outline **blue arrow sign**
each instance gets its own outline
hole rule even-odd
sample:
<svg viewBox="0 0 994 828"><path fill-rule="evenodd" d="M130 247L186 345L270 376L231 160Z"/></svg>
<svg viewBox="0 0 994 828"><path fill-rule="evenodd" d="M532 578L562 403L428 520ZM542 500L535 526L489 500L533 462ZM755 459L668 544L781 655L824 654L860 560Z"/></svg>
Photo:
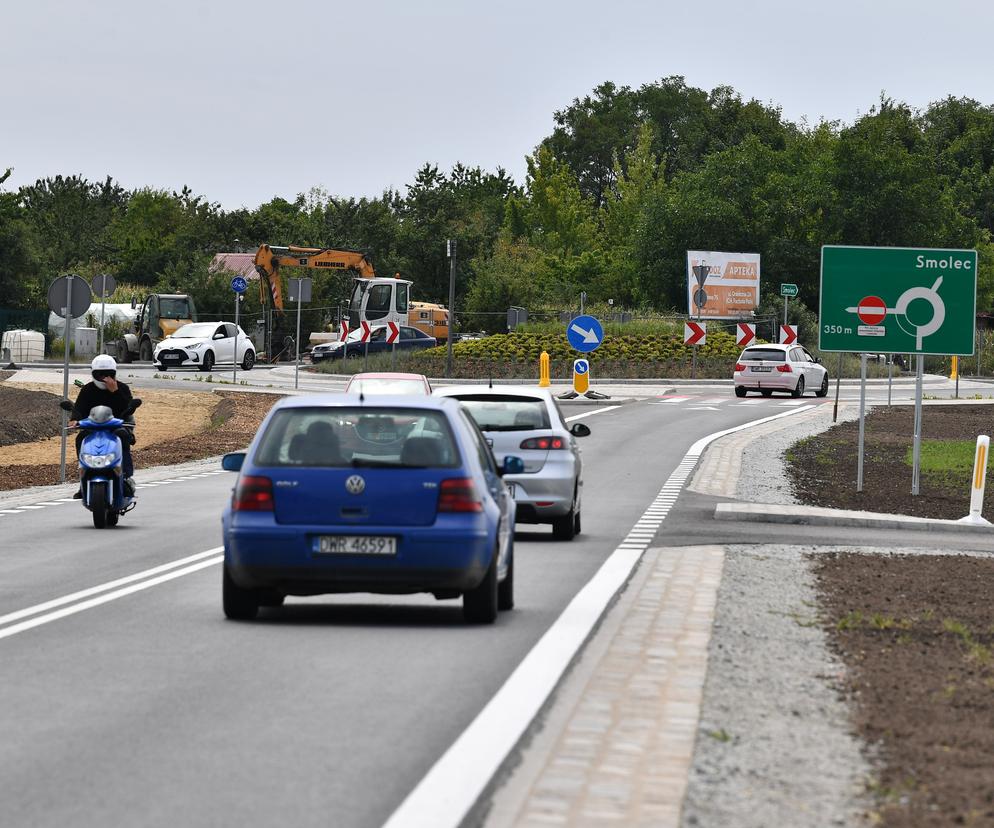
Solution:
<svg viewBox="0 0 994 828"><path fill-rule="evenodd" d="M567 326L566 333L569 343L573 349L582 352L590 352L598 348L603 340L603 329L601 323L595 318L591 316L579 316L570 321Z"/></svg>
<svg viewBox="0 0 994 828"><path fill-rule="evenodd" d="M575 373L580 375L587 374L589 370L589 364L587 360L582 359L578 359L574 361L574 369Z"/></svg>
<svg viewBox="0 0 994 828"><path fill-rule="evenodd" d="M235 292L240 294L246 290L248 285L247 280L240 276L236 276L231 281L231 287Z"/></svg>

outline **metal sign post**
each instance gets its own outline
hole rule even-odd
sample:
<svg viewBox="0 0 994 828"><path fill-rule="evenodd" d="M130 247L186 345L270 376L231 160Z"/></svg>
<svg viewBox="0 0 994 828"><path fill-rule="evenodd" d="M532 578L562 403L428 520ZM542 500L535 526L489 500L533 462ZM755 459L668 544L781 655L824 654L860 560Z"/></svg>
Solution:
<svg viewBox="0 0 994 828"><path fill-rule="evenodd" d="M841 352L839 356L837 373L835 398L833 410L833 423L837 421L840 385L841 374L843 363L843 355Z"/></svg>
<svg viewBox="0 0 994 828"><path fill-rule="evenodd" d="M311 300L311 292L312 280L308 278L297 278L288 280L288 285L290 293L289 297L292 301L296 297L297 304L295 370L294 388L299 389L300 342L302 302Z"/></svg>
<svg viewBox="0 0 994 828"><path fill-rule="evenodd" d="M923 355L917 354L914 430L913 455L912 489L911 493L918 496L920 492L920 452L922 428L922 396L923 374Z"/></svg>
<svg viewBox="0 0 994 828"><path fill-rule="evenodd" d="M858 433L857 492L863 492L864 445L865 409L867 355L862 352L861 357L860 407Z"/></svg>
<svg viewBox="0 0 994 828"><path fill-rule="evenodd" d="M456 258L457 241L450 238L447 242L447 254L450 264L449 307L449 321L447 343L446 370L446 376L451 378L453 367L453 349L455 316L454 312L455 292Z"/></svg>
<svg viewBox="0 0 994 828"><path fill-rule="evenodd" d="M235 322L236 332L233 357L233 382L237 384L238 352L238 345L240 333L239 324L239 315L241 296L247 288L247 280L239 276L235 276L231 281L231 287L235 294Z"/></svg>
<svg viewBox="0 0 994 828"><path fill-rule="evenodd" d="M705 283L707 279L709 269L706 262L702 261L700 265L696 265L692 266L692 270L698 285L698 289L694 292L693 299L694 303L697 308L697 322L700 323L701 319L701 311L707 301L707 294L704 288ZM692 362L691 379L696 379L697 365L697 344L692 345Z"/></svg>
<svg viewBox="0 0 994 828"><path fill-rule="evenodd" d="M70 274L65 277L66 281L65 323L64 332L63 400L68 400L69 363L70 345L70 325L72 317L72 300L74 275ZM60 452L60 482L66 483L66 463L68 422L69 412L62 411L61 447Z"/></svg>

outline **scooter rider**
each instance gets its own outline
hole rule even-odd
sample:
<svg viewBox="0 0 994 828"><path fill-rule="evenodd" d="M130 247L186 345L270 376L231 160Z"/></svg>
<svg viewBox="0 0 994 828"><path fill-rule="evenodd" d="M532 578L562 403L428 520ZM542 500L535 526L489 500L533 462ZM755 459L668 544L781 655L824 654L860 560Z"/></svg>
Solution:
<svg viewBox="0 0 994 828"><path fill-rule="evenodd" d="M98 355L92 360L91 367L92 380L81 388L70 415L69 426L74 428L80 420L87 418L93 407L104 405L111 408L115 417L133 422L131 415L124 416L132 401L132 394L128 385L115 379L117 367L115 359L108 355ZM134 495L133 466L130 448L134 438L122 440L122 470L124 477L124 488L129 497ZM76 451L78 457L84 433L78 432L76 438ZM74 495L74 499L82 497L82 488Z"/></svg>

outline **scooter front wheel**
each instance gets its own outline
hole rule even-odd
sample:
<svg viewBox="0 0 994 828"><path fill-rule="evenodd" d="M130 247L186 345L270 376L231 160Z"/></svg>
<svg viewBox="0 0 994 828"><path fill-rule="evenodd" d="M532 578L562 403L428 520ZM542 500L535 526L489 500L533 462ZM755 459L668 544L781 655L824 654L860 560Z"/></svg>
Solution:
<svg viewBox="0 0 994 828"><path fill-rule="evenodd" d="M98 482L90 484L90 488L89 507L92 513L94 527L100 529L105 528L108 524L108 515L110 507L109 500L109 487L107 482Z"/></svg>

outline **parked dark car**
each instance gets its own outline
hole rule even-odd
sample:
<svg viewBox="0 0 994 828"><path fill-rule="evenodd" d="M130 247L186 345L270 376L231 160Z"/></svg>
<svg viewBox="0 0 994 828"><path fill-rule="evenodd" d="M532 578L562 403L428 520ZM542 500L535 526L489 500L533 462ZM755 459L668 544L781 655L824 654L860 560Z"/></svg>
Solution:
<svg viewBox="0 0 994 828"><path fill-rule="evenodd" d="M434 347L438 344L436 339L416 328L408 326L400 326L399 336L393 346L385 341L388 329L386 325L371 326L371 333L368 344L368 354L388 353L395 345L397 350L421 349ZM365 354L366 344L361 341L362 330L357 330L349 333L347 340L327 343L315 346L310 353L311 362L315 364L328 360L346 358L359 358Z"/></svg>

